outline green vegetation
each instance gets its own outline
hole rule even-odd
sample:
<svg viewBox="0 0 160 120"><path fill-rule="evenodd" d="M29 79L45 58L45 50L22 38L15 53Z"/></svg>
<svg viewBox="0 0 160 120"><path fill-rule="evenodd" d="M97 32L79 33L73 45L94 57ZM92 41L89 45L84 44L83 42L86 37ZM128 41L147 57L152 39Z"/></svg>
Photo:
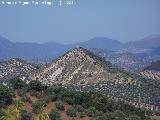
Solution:
<svg viewBox="0 0 160 120"><path fill-rule="evenodd" d="M40 81L36 80L32 81L31 81L28 86L29 86L29 90L40 91L42 91L44 86L42 86L42 83Z"/></svg>
<svg viewBox="0 0 160 120"><path fill-rule="evenodd" d="M64 103L61 101L57 101L56 104L56 108L62 111L64 110Z"/></svg>
<svg viewBox="0 0 160 120"><path fill-rule="evenodd" d="M32 120L32 117L30 113L29 113L25 110L23 110L21 114L21 120Z"/></svg>
<svg viewBox="0 0 160 120"><path fill-rule="evenodd" d="M60 115L58 110L56 110L52 109L49 115L50 119L53 120L61 120Z"/></svg>
<svg viewBox="0 0 160 120"><path fill-rule="evenodd" d="M75 108L71 107L66 110L67 115L69 115L71 117L76 117L76 112Z"/></svg>
<svg viewBox="0 0 160 120"><path fill-rule="evenodd" d="M8 86L0 85L0 108L3 107L4 107L11 104L13 100L12 101L13 94L12 90L7 87Z"/></svg>
<svg viewBox="0 0 160 120"><path fill-rule="evenodd" d="M23 102L27 102L31 103L32 107L32 112L36 114L37 114L37 120L46 120L50 118L52 120L61 120L61 117L59 113L60 112L65 110L67 115L74 118L71 119L76 119L73 117L76 117L77 113L79 113L81 118L84 117L88 116L90 119L95 120L149 120L149 119L152 114L157 114L158 116L160 112L156 111L151 111L144 109L136 108L121 101L116 100L112 99L105 94L101 94L95 91L82 92L75 91L74 89L68 88L67 89L59 86L52 86L48 87L44 86L40 83L37 81L33 81L27 85L23 88L20 87L21 85L12 84L10 87L6 86L0 85L0 103L1 107L0 112L0 118L11 117L10 110L5 108L7 106L11 104L12 102L14 105L14 114L17 116L14 118L19 118L25 120L31 120L32 118L31 114L24 110L23 106ZM43 109L48 104L46 103L54 101L55 101L56 110L55 108L51 111L49 115L44 112ZM38 95L37 99L35 102L31 102L30 98L29 98L24 94L28 91L33 92L35 91ZM17 91L20 96L20 101L13 102L13 91ZM69 108L65 109L66 108L65 106L68 102ZM15 88L19 88L20 89L15 89ZM14 86L16 87L11 87ZM4 108L3 110L1 109Z"/></svg>
<svg viewBox="0 0 160 120"><path fill-rule="evenodd" d="M10 85L15 89L24 89L26 86L25 82L20 79L19 77L16 77L10 80Z"/></svg>

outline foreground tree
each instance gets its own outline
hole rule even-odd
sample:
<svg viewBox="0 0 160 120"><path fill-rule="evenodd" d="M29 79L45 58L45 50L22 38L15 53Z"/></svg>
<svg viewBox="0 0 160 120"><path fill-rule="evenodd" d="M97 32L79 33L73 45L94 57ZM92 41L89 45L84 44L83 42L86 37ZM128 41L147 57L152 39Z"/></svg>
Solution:
<svg viewBox="0 0 160 120"><path fill-rule="evenodd" d="M43 112L43 107L45 106L42 106L41 109L41 111L39 112L37 117L36 120L49 120L49 115L47 113Z"/></svg>
<svg viewBox="0 0 160 120"><path fill-rule="evenodd" d="M10 89L7 87L3 85L0 85L0 108L4 107L12 103L13 99L12 98L13 95Z"/></svg>

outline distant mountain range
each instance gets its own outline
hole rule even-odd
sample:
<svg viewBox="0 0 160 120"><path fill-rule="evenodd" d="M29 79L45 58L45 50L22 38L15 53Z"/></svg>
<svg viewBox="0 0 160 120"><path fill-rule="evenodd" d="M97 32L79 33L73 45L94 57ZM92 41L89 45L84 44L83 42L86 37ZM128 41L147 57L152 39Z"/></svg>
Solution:
<svg viewBox="0 0 160 120"><path fill-rule="evenodd" d="M20 43L18 42L14 43L5 38L1 37L0 38L0 57L1 59L14 58L21 58L29 60L36 59L48 58L52 58L52 59L62 54L68 49L70 49L70 45L64 45L53 42L41 44L35 43Z"/></svg>
<svg viewBox="0 0 160 120"><path fill-rule="evenodd" d="M125 47L133 49L142 50L148 50L156 48L159 48L160 46L160 35L153 35L146 37L141 40L136 41L132 41L125 44Z"/></svg>
<svg viewBox="0 0 160 120"><path fill-rule="evenodd" d="M60 55L61 55L66 51L70 49L76 47L74 46L78 45L85 48L96 48L109 49L107 50L113 49L117 49L122 48L123 44L121 42L107 38L101 37L97 37L87 41L75 44L65 44L67 45L57 43L55 42L50 42L41 44L35 43L22 43L18 42L14 43L5 38L1 37L0 38L0 57L3 58L11 58L15 57L27 59L45 58L54 58Z"/></svg>
<svg viewBox="0 0 160 120"><path fill-rule="evenodd" d="M87 41L78 43L76 44L61 44L54 42L50 42L41 44L37 43L28 43L12 42L7 39L3 37L0 37L0 59L20 58L36 63L45 63L49 62L53 59L54 59L63 54L67 51L77 46L83 47L88 49L98 49L98 53L95 50L94 51L95 54L102 53L106 55L107 56L100 56L102 57L106 57L106 59L111 61L113 64L117 64L121 66L123 65L124 68L130 69L130 67L136 66L136 69L138 66L142 66L153 61L158 60L160 59L160 36L158 35L152 35L141 40L132 42L122 43L118 41L103 37L97 37ZM133 62L133 66L132 66L129 62ZM125 61L128 60L128 63Z"/></svg>

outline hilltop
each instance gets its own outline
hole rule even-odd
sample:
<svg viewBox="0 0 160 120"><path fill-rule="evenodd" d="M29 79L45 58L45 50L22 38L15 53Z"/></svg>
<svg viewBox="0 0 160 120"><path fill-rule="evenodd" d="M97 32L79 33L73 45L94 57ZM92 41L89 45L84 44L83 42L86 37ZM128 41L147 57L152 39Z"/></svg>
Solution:
<svg viewBox="0 0 160 120"><path fill-rule="evenodd" d="M38 79L44 83L47 84L59 84L59 83L64 85L65 84L82 84L95 83L99 81L114 79L118 74L110 74L113 72L117 70L118 71L119 69L114 66L108 61L108 62L101 58L95 55L91 52L86 49L79 47L81 48L75 48L71 50L62 56L48 64L43 70L39 71L39 73L34 76L34 79Z"/></svg>

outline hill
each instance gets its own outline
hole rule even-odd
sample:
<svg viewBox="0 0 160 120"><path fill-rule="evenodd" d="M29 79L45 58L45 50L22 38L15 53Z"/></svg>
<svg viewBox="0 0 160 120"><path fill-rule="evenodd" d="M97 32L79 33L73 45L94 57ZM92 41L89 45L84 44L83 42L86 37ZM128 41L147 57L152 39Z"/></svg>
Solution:
<svg viewBox="0 0 160 120"><path fill-rule="evenodd" d="M99 92L103 94L107 94L109 98L114 100L117 101L121 100L138 107L144 107L150 109L155 110L159 109L160 101L159 97L160 95L159 91L160 89L160 82L155 80L149 79L144 78L137 74L132 74L125 71L124 70L113 65L109 62L105 61L106 60L95 55L91 52L85 49L81 48L75 48L65 54L49 64L43 69L39 71L36 75L32 76L32 79L36 79L40 80L43 84L49 85L53 85L57 84L67 88L74 89L78 91L95 91Z"/></svg>
<svg viewBox="0 0 160 120"><path fill-rule="evenodd" d="M60 84L58 83L65 84L81 84L94 83L100 81L111 79L112 79L117 75L115 74L110 75L110 74L108 71L112 72L110 71L114 70L114 66L109 62L107 62L101 58L96 56L91 52L85 49L81 48L74 48L65 54L49 64L42 70L37 74L34 77L34 79L38 79L46 84L56 84L54 83Z"/></svg>
<svg viewBox="0 0 160 120"><path fill-rule="evenodd" d="M32 64L26 62L26 61L16 58L13 59L12 59L5 61L1 61L0 64L0 82L2 82L13 78L17 76L26 77L30 75L31 75L32 72L36 70L36 66L35 66Z"/></svg>
<svg viewBox="0 0 160 120"><path fill-rule="evenodd" d="M148 36L140 40L126 43L126 45L127 47L139 50L148 50L160 47L160 35L150 35L152 36Z"/></svg>
<svg viewBox="0 0 160 120"><path fill-rule="evenodd" d="M123 43L119 42L119 41L108 38L102 37L96 37L94 38L84 42L78 43L77 44L84 48L89 48L87 49L94 48L99 48L107 50L113 50L123 48Z"/></svg>
<svg viewBox="0 0 160 120"><path fill-rule="evenodd" d="M141 75L147 78L150 78L156 80L160 80L160 61L154 61L156 62L152 62L151 65L148 66L143 69L140 73Z"/></svg>

